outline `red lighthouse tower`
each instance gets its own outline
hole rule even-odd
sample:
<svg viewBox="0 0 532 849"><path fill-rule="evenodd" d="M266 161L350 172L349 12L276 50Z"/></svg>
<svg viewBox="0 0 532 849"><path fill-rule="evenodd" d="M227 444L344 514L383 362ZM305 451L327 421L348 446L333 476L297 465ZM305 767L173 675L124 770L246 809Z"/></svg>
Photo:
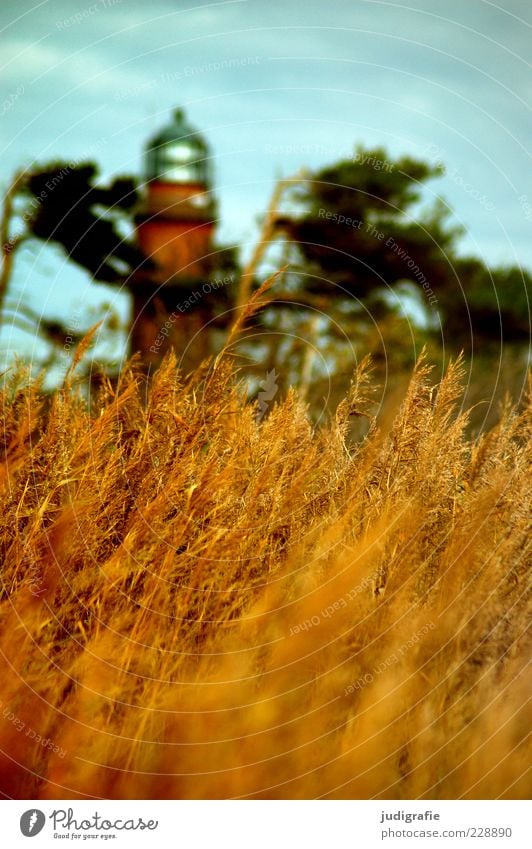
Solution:
<svg viewBox="0 0 532 849"><path fill-rule="evenodd" d="M145 151L145 197L136 217L137 244L148 260L145 267L138 271L132 284L134 307L131 341L133 352L140 351L147 365L157 365L169 347L183 348L183 340L190 336L191 325L198 325L197 314L191 315L181 305L187 301L187 293L198 290L208 280L211 269L211 243L217 207L212 194L211 161L209 147L201 135L187 124L182 110L176 110L171 123L148 142Z"/></svg>

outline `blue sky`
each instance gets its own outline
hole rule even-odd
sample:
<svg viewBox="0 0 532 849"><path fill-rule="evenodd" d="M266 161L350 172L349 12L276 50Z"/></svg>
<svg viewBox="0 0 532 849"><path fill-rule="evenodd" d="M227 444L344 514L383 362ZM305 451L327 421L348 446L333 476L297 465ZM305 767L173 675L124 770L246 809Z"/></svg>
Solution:
<svg viewBox="0 0 532 849"><path fill-rule="evenodd" d="M352 154L354 144L384 145L392 156L405 152L447 165L447 176L428 185L428 193L443 196L466 231L460 249L495 264L520 264L532 270L532 183L530 164L531 39L532 5L526 0L501 0L499 4L477 0L410 0L406 4L373 0L232 0L214 3L124 0L48 0L38 3L4 0L0 8L3 88L0 125L1 181L4 188L15 169L59 157L66 160L97 159L105 176L140 172L143 144L154 131L167 122L172 108L183 105L191 122L203 130L212 146L221 216L220 238L250 247L257 233L257 218L264 209L277 176L291 174L303 165L314 168ZM55 250L37 245L18 256L12 293L46 314L86 313L92 305L111 299L125 315L127 298L90 282ZM4 348L19 345L20 333L4 338Z"/></svg>

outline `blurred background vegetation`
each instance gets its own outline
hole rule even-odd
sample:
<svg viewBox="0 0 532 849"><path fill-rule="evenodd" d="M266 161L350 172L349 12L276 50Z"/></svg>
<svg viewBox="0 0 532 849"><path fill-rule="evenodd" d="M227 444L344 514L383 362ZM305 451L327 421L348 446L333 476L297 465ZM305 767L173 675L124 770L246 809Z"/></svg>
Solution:
<svg viewBox="0 0 532 849"><path fill-rule="evenodd" d="M354 367L366 353L371 354L377 383L376 409L404 385L423 345L439 370L462 350L469 365L467 403L477 405L473 423L479 428L492 424L504 391L519 397L529 362L531 274L517 266L489 267L475 256L463 257L458 249L462 230L451 224L451 211L443 199L425 203L425 185L444 174L444 167L407 156L391 159L385 149L357 146L350 157L311 172L302 172L278 184L263 222L262 232L253 258L242 268L237 245L217 245L213 251L212 276L226 275L232 281L186 307L189 314L196 313L194 328L203 327L197 360L219 351L240 306L273 270L281 269L265 305L255 313L233 350L254 394L264 374L275 369L281 394L294 385L308 401L314 421L332 412L347 390ZM135 176L119 176L106 186L99 183L97 163L51 162L15 176L4 199L0 291L2 318L44 338L50 355L42 365L48 370L73 349L94 322L101 319L100 338L126 335L129 329L110 311L80 316L74 331L71 319L38 317L25 303L10 300L10 282L17 253L23 244L34 239L56 245L67 259L87 271L95 285L102 283L126 289L139 267L150 267L134 241L134 216L141 188ZM97 382L103 376L117 377L117 361L103 357L101 351L86 355L79 372ZM192 292L181 288L179 294L183 303ZM190 341L183 325L183 351Z"/></svg>

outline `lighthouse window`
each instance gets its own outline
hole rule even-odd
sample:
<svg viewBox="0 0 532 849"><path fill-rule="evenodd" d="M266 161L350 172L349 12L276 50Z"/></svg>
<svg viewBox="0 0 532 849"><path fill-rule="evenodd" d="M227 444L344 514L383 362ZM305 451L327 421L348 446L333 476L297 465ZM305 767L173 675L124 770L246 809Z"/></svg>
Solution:
<svg viewBox="0 0 532 849"><path fill-rule="evenodd" d="M170 145L168 145L165 150L165 158L172 159L178 162L186 162L196 158L196 154L188 145L181 143Z"/></svg>
<svg viewBox="0 0 532 849"><path fill-rule="evenodd" d="M161 178L170 182L181 182L185 183L190 182L196 182L202 179L201 169L198 174L198 168L193 165L175 165L169 164L170 166L161 168Z"/></svg>

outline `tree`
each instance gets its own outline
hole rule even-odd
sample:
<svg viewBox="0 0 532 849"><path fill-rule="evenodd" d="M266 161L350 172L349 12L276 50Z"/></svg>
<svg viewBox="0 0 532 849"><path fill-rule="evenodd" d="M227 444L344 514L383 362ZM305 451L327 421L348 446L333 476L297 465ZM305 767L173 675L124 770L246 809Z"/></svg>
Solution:
<svg viewBox="0 0 532 849"><path fill-rule="evenodd" d="M300 214L280 218L280 225L297 246L302 263L302 292L327 294L334 314L361 314L364 305L377 320L390 309L390 293L399 293L406 282L423 296L421 300L429 318L433 307L433 326L443 328L459 346L472 335L484 340L500 338L502 324L504 336L512 341L529 338L529 306L526 292L532 277L517 267L489 269L478 258L461 258L456 244L463 230L449 224L450 211L443 201L437 200L427 209L420 209L426 182L444 174L441 164L434 166L407 156L392 161L383 148L367 149L358 146L353 157L322 169L310 176L294 195Z"/></svg>
<svg viewBox="0 0 532 849"><path fill-rule="evenodd" d="M34 211L28 223L29 232L37 238L58 243L65 251L70 259L88 271L94 280L111 284L121 282L139 266L145 258L132 242L120 232L117 225L130 215L137 201L136 181L130 177L117 177L108 188L94 185L99 170L93 162L72 166L56 163L29 174L23 189L31 199Z"/></svg>
<svg viewBox="0 0 532 849"><path fill-rule="evenodd" d="M530 341L530 294L532 290L532 276L525 270L517 266L490 268L476 258L470 258L458 261L458 270L463 290L456 294L450 287L442 291L441 300L444 313L446 334L459 344L466 345L469 337L481 343L511 343L521 345Z"/></svg>
<svg viewBox="0 0 532 849"><path fill-rule="evenodd" d="M85 325L72 329L67 318L38 315L26 304L10 303L8 294L15 256L23 245L35 238L61 247L74 262L88 271L94 281L118 284L144 257L119 231L120 224L131 211L136 200L136 188L133 178L118 178L108 187L94 186L98 171L93 162L75 165L55 161L44 167L18 173L4 195L1 227L2 261L0 280L0 312L3 318L9 317L11 323L33 335L37 334L48 344L50 353L42 365L48 368L54 365L61 353L70 352L98 317L87 310ZM106 338L111 338L119 328L117 316L108 309L104 325Z"/></svg>

